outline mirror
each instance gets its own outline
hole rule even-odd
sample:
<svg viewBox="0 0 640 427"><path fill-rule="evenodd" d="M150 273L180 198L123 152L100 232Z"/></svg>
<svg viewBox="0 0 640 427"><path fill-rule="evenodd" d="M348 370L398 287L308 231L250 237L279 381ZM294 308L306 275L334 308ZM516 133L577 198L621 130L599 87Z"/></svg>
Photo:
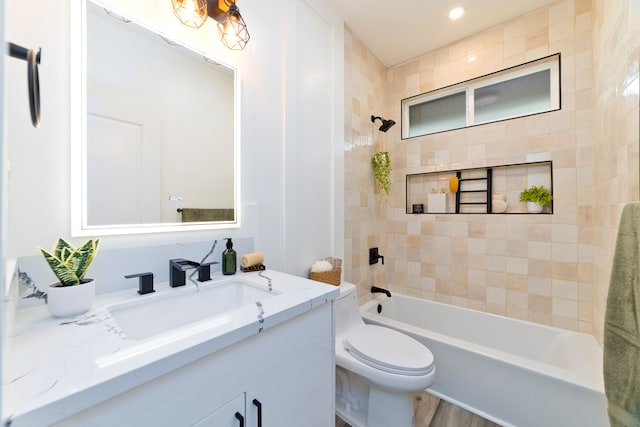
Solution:
<svg viewBox="0 0 640 427"><path fill-rule="evenodd" d="M74 203L73 214L80 208L73 227L74 235L121 234L238 227L239 221L237 102L238 84L235 70L177 43L150 27L107 11L90 1L86 1L83 57L82 136L74 158L80 163L80 181L76 186L81 203Z"/></svg>

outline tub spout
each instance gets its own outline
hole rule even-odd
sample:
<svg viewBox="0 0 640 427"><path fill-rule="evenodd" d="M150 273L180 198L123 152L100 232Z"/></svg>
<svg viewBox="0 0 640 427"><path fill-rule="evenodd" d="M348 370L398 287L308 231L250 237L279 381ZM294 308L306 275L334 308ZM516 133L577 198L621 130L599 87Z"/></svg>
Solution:
<svg viewBox="0 0 640 427"><path fill-rule="evenodd" d="M387 295L387 297L391 297L391 295L390 291L387 290L379 287L373 286L371 288L371 293L383 293Z"/></svg>

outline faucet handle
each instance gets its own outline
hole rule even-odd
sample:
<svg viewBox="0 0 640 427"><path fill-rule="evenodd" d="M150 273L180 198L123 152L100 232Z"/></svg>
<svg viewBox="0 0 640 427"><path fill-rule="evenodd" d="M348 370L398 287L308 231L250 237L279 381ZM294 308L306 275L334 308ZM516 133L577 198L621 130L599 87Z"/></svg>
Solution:
<svg viewBox="0 0 640 427"><path fill-rule="evenodd" d="M152 272L146 272L142 273L127 275L123 276L128 279L138 277L139 279L139 288L138 293L141 295L155 292L153 284L153 280L154 276Z"/></svg>
<svg viewBox="0 0 640 427"><path fill-rule="evenodd" d="M383 266L384 264L384 256L380 255L378 247L374 247L369 249L369 265L372 265L378 263L378 259L381 259L382 263Z"/></svg>
<svg viewBox="0 0 640 427"><path fill-rule="evenodd" d="M198 266L198 281L202 282L211 280L211 265L220 263L216 261L215 262L203 263Z"/></svg>

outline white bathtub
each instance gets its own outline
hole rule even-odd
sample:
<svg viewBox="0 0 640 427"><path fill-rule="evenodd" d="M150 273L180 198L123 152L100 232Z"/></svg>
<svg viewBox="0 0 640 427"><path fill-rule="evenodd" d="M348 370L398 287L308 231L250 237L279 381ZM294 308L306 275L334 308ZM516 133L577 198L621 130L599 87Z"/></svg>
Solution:
<svg viewBox="0 0 640 427"><path fill-rule="evenodd" d="M598 427L609 426L602 374L602 351L595 339L590 335L574 332L397 294L390 298L382 295L361 306L361 311L366 323L384 325L403 332L417 339L427 346L434 355L437 372L435 382L429 391L433 394L504 426L533 427ZM382 307L381 314L376 313L379 303Z"/></svg>

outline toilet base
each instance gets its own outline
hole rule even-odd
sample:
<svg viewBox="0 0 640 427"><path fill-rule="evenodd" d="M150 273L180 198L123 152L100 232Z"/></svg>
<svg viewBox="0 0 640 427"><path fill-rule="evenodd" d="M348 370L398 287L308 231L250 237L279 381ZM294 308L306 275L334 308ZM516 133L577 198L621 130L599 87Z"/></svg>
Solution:
<svg viewBox="0 0 640 427"><path fill-rule="evenodd" d="M390 393L374 388L370 388L369 399L369 406L367 427L386 427L390 426L405 427L414 427L415 424L413 402L413 397L411 393Z"/></svg>
<svg viewBox="0 0 640 427"><path fill-rule="evenodd" d="M342 419L354 427L414 427L413 393L387 392L368 385L361 377L336 365L336 414Z"/></svg>

